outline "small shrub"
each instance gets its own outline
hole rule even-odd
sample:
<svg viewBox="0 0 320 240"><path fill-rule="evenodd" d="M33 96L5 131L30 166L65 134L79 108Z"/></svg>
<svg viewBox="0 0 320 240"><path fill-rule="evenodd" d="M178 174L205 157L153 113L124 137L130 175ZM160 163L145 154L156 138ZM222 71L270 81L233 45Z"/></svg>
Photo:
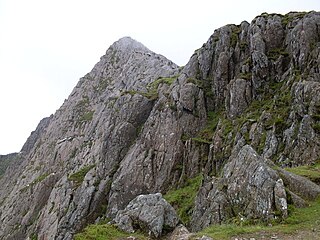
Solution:
<svg viewBox="0 0 320 240"><path fill-rule="evenodd" d="M78 186L83 182L84 178L89 171L96 166L95 165L94 163L93 165L89 165L82 168L78 171L77 172L70 175L69 174L68 180L73 182Z"/></svg>
<svg viewBox="0 0 320 240"><path fill-rule="evenodd" d="M275 60L274 61L278 59L280 55L285 56L283 57L288 57L289 55L288 51L287 51L283 48L280 48L276 49L271 49L268 54L268 58L271 60Z"/></svg>
<svg viewBox="0 0 320 240"><path fill-rule="evenodd" d="M312 125L313 130L314 129L316 133L320 134L320 123L316 123Z"/></svg>
<svg viewBox="0 0 320 240"><path fill-rule="evenodd" d="M252 76L252 73L250 72L248 73L240 73L238 78L244 79L247 80L251 80Z"/></svg>
<svg viewBox="0 0 320 240"><path fill-rule="evenodd" d="M94 111L92 110L87 112L86 112L80 117L79 121L82 122L87 122L92 120L93 118Z"/></svg>
<svg viewBox="0 0 320 240"><path fill-rule="evenodd" d="M178 189L168 191L164 196L164 197L176 210L180 218L184 224L188 224L189 223L191 219L189 218L191 217L194 206L194 201L200 186L203 178L202 175L200 175L196 177L188 180L184 186Z"/></svg>

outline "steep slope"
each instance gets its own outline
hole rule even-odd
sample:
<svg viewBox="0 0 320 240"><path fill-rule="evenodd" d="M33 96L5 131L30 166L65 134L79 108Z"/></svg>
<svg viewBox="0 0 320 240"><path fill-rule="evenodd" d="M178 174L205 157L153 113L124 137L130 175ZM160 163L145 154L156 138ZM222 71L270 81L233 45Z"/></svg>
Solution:
<svg viewBox="0 0 320 240"><path fill-rule="evenodd" d="M106 53L89 73L81 79L69 97L55 114L49 118L42 120L37 129L30 137L22 149L26 159L20 168L16 169L14 178L8 173L3 179L6 187L1 189L1 220L0 235L7 239L22 239L36 232L39 238L54 239L70 239L72 234L83 226L89 221L95 220L103 211L108 201L107 197L113 175L132 144L133 144L154 105L157 94L151 83L162 77L170 77L178 74L178 68L175 64L163 57L152 52L141 44L129 38L123 38L111 46Z"/></svg>
<svg viewBox="0 0 320 240"><path fill-rule="evenodd" d="M263 14L255 18L251 23L244 22L239 25L228 25L216 30L206 43L192 55L187 65L182 69L163 57L152 52L139 43L129 38L123 38L111 46L89 74L81 79L67 100L55 114L42 122L26 143L22 152L24 160L16 169L7 171L0 181L0 234L3 239L22 239L33 235L41 239L69 239L86 225L105 215L112 219L139 194L164 192L184 185L186 180L202 174L204 178L195 202L190 227L195 230L236 217L270 219L287 216L287 204L315 198L320 195L320 186L288 173L280 168L317 163L320 159L320 79L320 13L311 13Z"/></svg>
<svg viewBox="0 0 320 240"><path fill-rule="evenodd" d="M13 153L5 155L0 155L0 177L4 174L6 170L9 166L16 165L20 162L19 161L20 158L18 153Z"/></svg>

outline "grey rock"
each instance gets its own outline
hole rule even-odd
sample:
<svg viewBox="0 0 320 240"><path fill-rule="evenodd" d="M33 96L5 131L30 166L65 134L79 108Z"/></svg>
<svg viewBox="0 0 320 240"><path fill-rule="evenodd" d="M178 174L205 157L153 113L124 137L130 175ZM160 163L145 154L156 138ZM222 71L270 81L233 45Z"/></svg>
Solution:
<svg viewBox="0 0 320 240"><path fill-rule="evenodd" d="M0 180L0 232L4 239L24 239L36 232L39 238L60 239L71 239L76 232L105 215L113 219L138 195L160 192L183 185L187 179L201 174L213 176L205 178L198 195L192 221L194 229L199 229L212 223L220 223L232 217L246 218L255 217L266 219L273 217L275 212L286 217L284 185L288 190L295 205L303 206L304 199L318 197L318 188L306 180L276 169L271 160L281 166L290 167L315 163L320 156L319 124L320 104L319 86L320 68L319 26L320 13L263 14L255 18L251 23L243 22L239 25L228 25L217 29L204 45L194 53L184 68L180 68L165 57L154 53L138 42L128 37L120 39L109 48L92 70L81 79L68 98L53 116L42 121L23 147L19 160L8 167ZM128 226L131 219L123 217L122 221ZM151 219L146 212L142 218ZM162 76L169 79L161 81ZM154 208L160 213L162 209ZM204 142L203 134L207 134Z"/></svg>
<svg viewBox="0 0 320 240"><path fill-rule="evenodd" d="M292 203L295 207L300 208L307 207L308 205L308 203L303 199L294 193L289 190L288 191L288 192L291 198Z"/></svg>
<svg viewBox="0 0 320 240"><path fill-rule="evenodd" d="M235 151L223 169L222 178L218 179L217 178L207 179L199 191L196 201L191 225L193 230L197 231L212 224L221 223L232 217L239 217L243 220L247 218L258 218L267 220L274 217L275 210L280 210L283 217L287 217L287 202L285 190L283 183L276 171L269 167L265 162L250 146L246 145L237 153Z"/></svg>
<svg viewBox="0 0 320 240"><path fill-rule="evenodd" d="M173 229L178 225L179 219L175 211L171 205L167 201L163 199L161 193L156 193L158 194L140 195L132 200L124 210L120 210L113 221L118 227L124 231L129 232L133 232L137 229L133 228L138 226L142 231L146 232L155 237L159 237L163 234L163 229Z"/></svg>
<svg viewBox="0 0 320 240"><path fill-rule="evenodd" d="M251 82L247 80L243 79L235 79L230 82L229 85L228 89L229 93L227 96L226 101L226 109L229 117L232 118L239 116L248 106L251 102L252 98L251 87Z"/></svg>
<svg viewBox="0 0 320 240"><path fill-rule="evenodd" d="M22 154L25 159L14 171L9 173L1 179L6 187L0 189L4 200L0 208L1 222L0 230L5 236L9 233L15 236L12 226L21 224L21 234L25 236L37 232L39 238L45 237L59 239L67 239L72 238L73 234L83 228L88 222L92 222L101 215L102 206L107 204L112 178L119 166L119 162L123 159L138 136L154 105L155 100L144 96L149 90L148 86L160 77L171 77L179 72L178 66L160 55L155 54L133 39L124 38L110 46L106 53L88 74L80 80L68 98L54 115L42 121L37 129L31 136L23 148ZM70 175L85 172L78 181L71 181ZM83 171L87 168L91 171Z"/></svg>
<svg viewBox="0 0 320 240"><path fill-rule="evenodd" d="M175 228L168 238L168 240L187 240L192 239L190 238L194 236L195 235L189 232L189 231L184 225L180 224Z"/></svg>
<svg viewBox="0 0 320 240"><path fill-rule="evenodd" d="M278 170L285 185L293 192L303 198L309 200L315 200L320 194L320 186L303 177L294 174L281 169Z"/></svg>
<svg viewBox="0 0 320 240"><path fill-rule="evenodd" d="M24 144L21 150L21 152L23 152L26 156L35 146L35 145L43 133L50 123L53 117L53 115L52 115L49 117L45 118L40 121L35 131L32 132Z"/></svg>

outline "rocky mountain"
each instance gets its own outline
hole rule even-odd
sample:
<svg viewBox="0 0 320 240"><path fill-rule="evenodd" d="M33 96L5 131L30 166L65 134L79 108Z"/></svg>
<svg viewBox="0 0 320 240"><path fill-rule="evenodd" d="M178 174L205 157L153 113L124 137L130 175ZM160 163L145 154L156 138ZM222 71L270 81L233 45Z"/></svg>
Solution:
<svg viewBox="0 0 320 240"><path fill-rule="evenodd" d="M10 154L4 155L0 155L0 177L4 174L6 170L10 165L14 165L18 164L20 158L18 153L12 153Z"/></svg>
<svg viewBox="0 0 320 240"><path fill-rule="evenodd" d="M284 170L282 168L317 163L320 159L320 12L298 13L291 12L285 15L265 13L255 18L251 23L243 22L239 25L228 25L217 29L205 44L192 55L186 66L180 67L164 57L154 53L138 42L127 37L115 42L89 73L82 78L62 106L51 116L42 120L23 146L18 164L8 168L0 181L0 239L70 239L87 225L106 217L126 229L125 222L131 222L130 228L150 225L154 236L160 236L162 227L151 224L132 224L134 217L172 224L175 214L166 214L172 207L157 196L151 206L142 194L162 193L185 186L188 180L203 176L192 207L187 213L191 220L185 223L190 230L197 231L211 224L218 224L239 216L267 221L277 217L286 218L288 214L288 204L303 206L306 200L314 199L320 195L319 185ZM140 209L139 201L161 217L148 217L133 213L132 209Z"/></svg>

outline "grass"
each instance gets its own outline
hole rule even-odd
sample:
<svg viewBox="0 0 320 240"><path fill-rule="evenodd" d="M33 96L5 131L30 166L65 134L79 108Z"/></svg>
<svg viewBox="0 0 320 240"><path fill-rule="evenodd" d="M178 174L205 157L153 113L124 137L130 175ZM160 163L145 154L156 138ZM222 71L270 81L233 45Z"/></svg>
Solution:
<svg viewBox="0 0 320 240"><path fill-rule="evenodd" d="M173 76L175 77L164 78L160 78L152 82L147 85L147 92L145 92L134 90L129 90L122 92L122 95L128 94L133 95L138 94L143 96L149 99L150 100L156 100L158 97L158 88L160 84L164 84L171 85L177 78L177 76Z"/></svg>
<svg viewBox="0 0 320 240"><path fill-rule="evenodd" d="M217 225L211 226L198 233L197 235L200 236L206 235L215 239L229 239L233 236L246 235L250 234L251 237L259 236L262 232L268 234L293 234L297 231L312 231L312 229L319 227L320 221L320 198L316 201L311 203L309 207L305 208L291 208L290 214L288 218L284 220L280 223L276 223L272 226L267 226L262 224L242 226L241 225L229 224Z"/></svg>
<svg viewBox="0 0 320 240"><path fill-rule="evenodd" d="M252 73L250 72L248 73L240 73L238 77L239 78L246 80L251 80L252 76Z"/></svg>
<svg viewBox="0 0 320 240"><path fill-rule="evenodd" d="M280 55L285 56L283 57L288 57L289 55L288 51L285 50L287 49L281 48L277 48L275 49L271 49L268 54L268 58L271 60L275 60L274 61L278 59Z"/></svg>
<svg viewBox="0 0 320 240"><path fill-rule="evenodd" d="M165 84L170 85L176 80L178 76L173 76L175 77L167 77L169 78L162 77L156 80L151 83L148 84L147 88L149 89L153 89L157 90L160 84Z"/></svg>
<svg viewBox="0 0 320 240"><path fill-rule="evenodd" d="M113 225L107 224L93 224L86 227L83 232L76 234L74 237L75 240L107 240L105 239L112 240L116 240L124 238L131 236L138 238L140 240L145 240L148 238L147 237L139 233L126 233L118 229Z"/></svg>
<svg viewBox="0 0 320 240"><path fill-rule="evenodd" d="M205 127L199 132L198 136L193 139L196 140L201 140L201 142L211 143L214 132L215 131L218 124L219 120L222 116L221 113L217 112L209 111L207 114L207 123Z"/></svg>
<svg viewBox="0 0 320 240"><path fill-rule="evenodd" d="M312 128L314 129L316 133L320 134L320 123L314 123L316 124L312 124Z"/></svg>
<svg viewBox="0 0 320 240"><path fill-rule="evenodd" d="M94 112L92 109L91 111L90 111L83 113L84 114L80 117L79 121L82 122L87 122L92 120Z"/></svg>
<svg viewBox="0 0 320 240"><path fill-rule="evenodd" d="M26 186L24 188L20 189L20 192L24 192L28 189L32 187L38 183L42 182L45 179L50 175L49 173L45 173L43 174L36 178L36 179Z"/></svg>
<svg viewBox="0 0 320 240"><path fill-rule="evenodd" d="M190 179L186 182L186 185L178 189L168 191L164 196L164 197L176 210L178 215L184 224L188 224L189 223L191 219L189 218L191 217L194 206L194 201L202 181L202 175L197 176L197 177Z"/></svg>
<svg viewBox="0 0 320 240"><path fill-rule="evenodd" d="M320 184L320 162L314 165L310 165L300 166L292 168L286 168L286 170L293 173L298 175L303 176L318 184Z"/></svg>
<svg viewBox="0 0 320 240"><path fill-rule="evenodd" d="M79 186L83 181L85 176L91 169L95 167L95 164L91 165L89 165L82 168L78 171L77 172L70 175L69 175L68 179L69 181L73 181L76 185L77 186Z"/></svg>
<svg viewBox="0 0 320 240"><path fill-rule="evenodd" d="M121 95L129 94L133 96L133 95L138 94L147 98L150 100L156 100L158 98L158 94L157 91L152 91L144 92L133 90L129 90L122 92Z"/></svg>

